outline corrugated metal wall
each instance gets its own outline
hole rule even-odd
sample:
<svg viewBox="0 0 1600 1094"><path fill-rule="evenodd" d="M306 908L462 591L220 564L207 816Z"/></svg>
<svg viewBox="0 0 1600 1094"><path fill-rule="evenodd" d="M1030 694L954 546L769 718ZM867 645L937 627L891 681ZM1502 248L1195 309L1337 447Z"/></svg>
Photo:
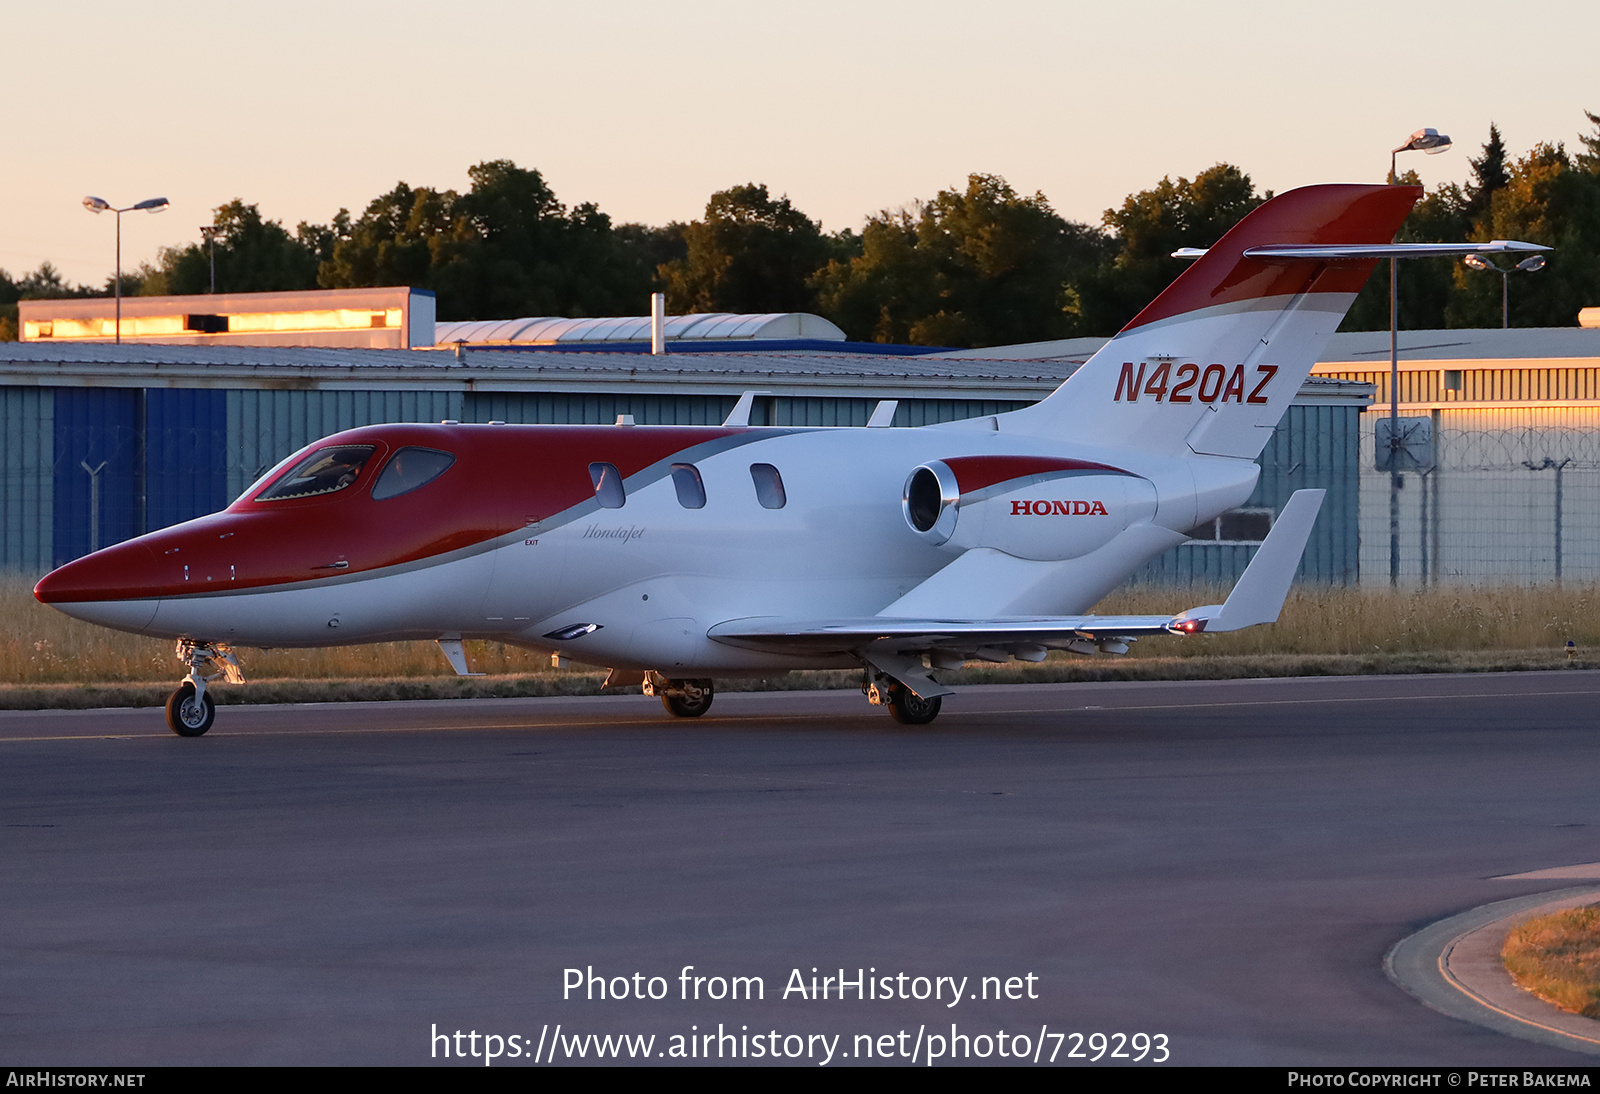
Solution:
<svg viewBox="0 0 1600 1094"><path fill-rule="evenodd" d="M472 393L467 395L460 420L475 422L502 421L514 424L611 424L619 415L632 414L638 425L708 425L722 423L735 404L736 398L707 395L632 394L622 393L512 393Z"/></svg>
<svg viewBox="0 0 1600 1094"><path fill-rule="evenodd" d="M1261 479L1243 508L1280 510L1295 490L1317 487L1328 491L1298 571L1300 580L1339 585L1356 584L1360 571L1360 465L1358 442L1361 408L1324 405L1292 405L1258 461L1262 467ZM1257 549L1255 544L1190 542L1173 549L1151 563L1134 581L1140 583L1229 585L1239 577Z"/></svg>
<svg viewBox="0 0 1600 1094"><path fill-rule="evenodd" d="M226 392L228 449L227 472L227 502L238 496L261 474L298 449L322 437L352 427L390 422L435 422L447 419L464 420L462 393L424 390L380 391L231 390Z"/></svg>
<svg viewBox="0 0 1600 1094"><path fill-rule="evenodd" d="M54 444L54 390L34 388L0 388L0 457L5 461L0 473L0 566L30 574L42 574L53 563L54 492L53 488Z"/></svg>
<svg viewBox="0 0 1600 1094"><path fill-rule="evenodd" d="M1593 367L1473 367L1467 362L1460 362L1465 368L1447 370L1459 374L1460 390L1446 390L1444 369L1401 370L1399 374L1399 401L1403 403L1459 403L1508 401L1531 403L1568 400L1592 400L1600 398L1600 370ZM1377 388L1374 406L1388 405L1390 372L1386 363L1381 369L1342 369L1317 375L1373 383Z"/></svg>

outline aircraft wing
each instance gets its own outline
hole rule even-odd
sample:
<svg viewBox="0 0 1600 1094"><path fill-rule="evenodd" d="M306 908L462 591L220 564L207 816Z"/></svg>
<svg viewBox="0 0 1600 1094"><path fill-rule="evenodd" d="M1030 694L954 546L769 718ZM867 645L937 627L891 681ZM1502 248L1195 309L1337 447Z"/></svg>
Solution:
<svg viewBox="0 0 1600 1094"><path fill-rule="evenodd" d="M922 693L931 680L913 654L938 653L965 660L1042 660L1049 649L1066 649L1081 653L1126 652L1127 642L1146 635L1216 633L1277 621L1324 496L1323 490L1301 490L1293 495L1224 604L1198 607L1172 615L1013 617L977 620L877 616L861 618L809 619L771 616L730 619L709 628L708 637L725 644L800 654L853 653Z"/></svg>

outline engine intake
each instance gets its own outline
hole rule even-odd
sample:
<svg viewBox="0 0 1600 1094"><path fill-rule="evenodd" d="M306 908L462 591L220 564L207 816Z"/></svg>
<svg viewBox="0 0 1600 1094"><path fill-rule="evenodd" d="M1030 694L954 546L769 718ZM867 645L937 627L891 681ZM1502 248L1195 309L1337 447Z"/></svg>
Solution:
<svg viewBox="0 0 1600 1094"><path fill-rule="evenodd" d="M910 527L933 545L943 545L954 533L960 496L959 486L954 472L943 461L934 461L913 470L906 481L903 492L903 512Z"/></svg>

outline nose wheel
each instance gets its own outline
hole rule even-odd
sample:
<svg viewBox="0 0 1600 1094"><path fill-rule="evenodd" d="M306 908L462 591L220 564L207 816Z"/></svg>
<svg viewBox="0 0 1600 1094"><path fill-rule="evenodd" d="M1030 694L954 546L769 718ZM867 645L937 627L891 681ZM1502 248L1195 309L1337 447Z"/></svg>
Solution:
<svg viewBox="0 0 1600 1094"><path fill-rule="evenodd" d="M166 717L169 727L180 736L197 737L206 733L213 723L215 715L215 701L209 693L197 694L195 684L185 681L169 698L166 704Z"/></svg>

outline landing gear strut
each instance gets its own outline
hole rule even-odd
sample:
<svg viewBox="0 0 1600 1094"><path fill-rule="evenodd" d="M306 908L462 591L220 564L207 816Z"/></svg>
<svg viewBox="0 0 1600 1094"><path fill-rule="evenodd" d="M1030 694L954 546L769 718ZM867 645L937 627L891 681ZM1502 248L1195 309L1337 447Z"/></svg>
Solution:
<svg viewBox="0 0 1600 1094"><path fill-rule="evenodd" d="M176 652L178 659L189 668L189 673L167 702L165 710L168 726L180 736L197 737L207 733L215 718L215 701L207 691L207 683L222 677L231 683L243 683L244 675L230 645L199 643L184 638L178 642Z"/></svg>
<svg viewBox="0 0 1600 1094"><path fill-rule="evenodd" d="M656 672L648 672L642 686L645 694L659 697L667 711L677 717L699 717L708 711L714 698L713 680L707 679L669 679Z"/></svg>
<svg viewBox="0 0 1600 1094"><path fill-rule="evenodd" d="M880 674L874 679L870 678L864 679L862 689L871 704L887 707L891 716L896 722L906 725L924 725L932 722L938 715L942 706L942 696L926 698L920 696L899 682Z"/></svg>

